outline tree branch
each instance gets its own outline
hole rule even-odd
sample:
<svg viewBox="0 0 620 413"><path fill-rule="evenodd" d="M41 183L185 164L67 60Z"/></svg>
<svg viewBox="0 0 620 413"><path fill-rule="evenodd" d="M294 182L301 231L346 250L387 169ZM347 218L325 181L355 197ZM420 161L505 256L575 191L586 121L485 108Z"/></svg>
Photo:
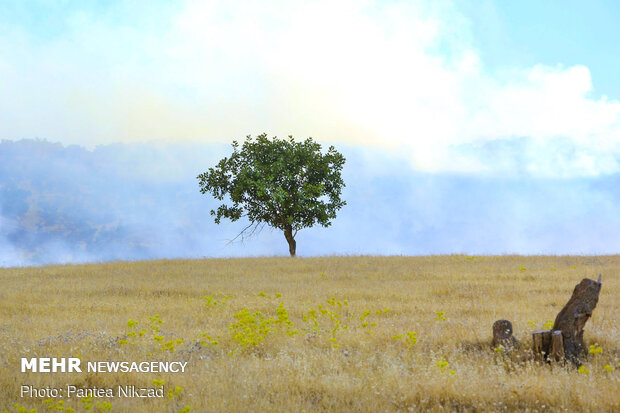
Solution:
<svg viewBox="0 0 620 413"><path fill-rule="evenodd" d="M262 222L250 222L250 224L245 227L233 238L226 243L227 246L235 242L239 237L241 242L242 244L246 238L249 238L256 234L260 233L266 224ZM246 231L251 228L249 232Z"/></svg>

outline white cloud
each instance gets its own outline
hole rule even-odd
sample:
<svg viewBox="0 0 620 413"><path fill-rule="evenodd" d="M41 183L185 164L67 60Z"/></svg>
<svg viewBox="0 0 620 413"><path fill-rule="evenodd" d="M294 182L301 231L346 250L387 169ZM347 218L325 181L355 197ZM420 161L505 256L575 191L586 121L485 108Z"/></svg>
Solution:
<svg viewBox="0 0 620 413"><path fill-rule="evenodd" d="M82 13L68 16L69 28L64 35L44 43L36 42L19 28L0 37L0 49L6 57L0 64L0 137L12 139L37 136L70 143L91 144L155 139L228 140L262 132L281 135L311 136L326 142L373 145L399 151L409 157L418 168L433 171L484 171L498 168L473 154L459 152L461 145L524 137L531 139L527 170L534 174L591 174L620 172L620 101L592 98L590 72L586 66L517 68L501 76L488 73L472 43L469 23L446 3L422 2L324 1L308 2L286 1L270 3L259 2L187 1L179 11L162 20L161 28L146 24L144 19L115 21L113 14L104 19ZM558 161L554 143L569 141L577 155Z"/></svg>
<svg viewBox="0 0 620 413"><path fill-rule="evenodd" d="M558 67L554 68L537 66L517 74L510 83L492 86L483 97L485 101L482 109L474 112L475 116L468 132L469 136L494 139L500 136L530 136L538 138L545 138L561 136L569 136L581 143L587 143L591 138L602 144L609 143L615 139L609 133L620 128L620 102L602 99L597 101L589 98L588 94L592 89L589 70L583 66L577 66L566 68Z"/></svg>

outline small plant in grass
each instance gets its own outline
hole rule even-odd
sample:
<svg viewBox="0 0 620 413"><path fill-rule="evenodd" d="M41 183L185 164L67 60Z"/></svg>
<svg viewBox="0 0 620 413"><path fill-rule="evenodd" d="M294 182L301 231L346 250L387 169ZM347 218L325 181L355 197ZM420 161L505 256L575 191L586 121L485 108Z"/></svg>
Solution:
<svg viewBox="0 0 620 413"><path fill-rule="evenodd" d="M290 319L287 309L284 307L284 303L280 303L275 310L275 316L269 316L257 311L252 313L249 309L245 308L233 316L237 321L230 325L229 328L232 332L232 338L239 343L242 347L259 345L269 333L275 330L283 333L290 337L292 337L299 333Z"/></svg>
<svg viewBox="0 0 620 413"><path fill-rule="evenodd" d="M589 354L591 354L595 356L602 353L603 349L602 347L597 344L592 344L594 345L590 345L589 350Z"/></svg>
<svg viewBox="0 0 620 413"><path fill-rule="evenodd" d="M446 311L436 311L436 321L440 321L441 322L446 321L445 312Z"/></svg>
<svg viewBox="0 0 620 413"><path fill-rule="evenodd" d="M599 366L602 364L598 357L598 355L602 354L603 350L602 346L598 345L598 343L596 343L589 346L589 348L588 353L592 355L595 360L596 365ZM610 372L613 371L613 367L612 367L608 364L603 365L603 369Z"/></svg>
<svg viewBox="0 0 620 413"><path fill-rule="evenodd" d="M202 333L202 339L199 339L198 342L201 346L206 347L212 346L213 347L217 346L220 342L212 336L206 333Z"/></svg>
<svg viewBox="0 0 620 413"><path fill-rule="evenodd" d="M312 325L311 326L310 330L318 333L320 330L318 322L318 317L317 310L313 309L307 310L307 314L302 317L302 319L305 323L309 323Z"/></svg>
<svg viewBox="0 0 620 413"><path fill-rule="evenodd" d="M173 389L169 389L168 392L167 397L169 401L176 399L174 398L179 398L181 394L183 391L183 387L179 386L175 386L175 388Z"/></svg>
<svg viewBox="0 0 620 413"><path fill-rule="evenodd" d="M257 311L252 313L246 308L245 308L233 316L237 321L229 326L229 328L233 334L233 339L239 342L242 347L259 345L271 330L271 325L273 322L273 318L264 316L261 312Z"/></svg>
<svg viewBox="0 0 620 413"><path fill-rule="evenodd" d="M341 316L337 311L337 307L340 302L336 302L334 298L327 300L327 302L331 307L326 307L320 303L316 309L310 309L301 319L306 323L311 325L309 330L316 333L320 333L326 330L331 332L332 336L338 331L348 328L347 324L343 323ZM326 326L324 322L320 324L320 320L329 320L329 325Z"/></svg>
<svg viewBox="0 0 620 413"><path fill-rule="evenodd" d="M364 310L362 314L363 315L360 315L359 319L361 323L360 326L361 327L365 328L368 327L368 323L366 320L366 319L370 314L371 312L368 310Z"/></svg>
<svg viewBox="0 0 620 413"><path fill-rule="evenodd" d="M184 343L184 339L167 340L160 330L160 325L164 323L159 314L149 317L150 325L151 339L156 342L158 347L154 348L152 346L140 341L135 342L146 335L146 330L142 329L136 333L135 328L140 322L130 318L127 323L127 325L131 330L125 334L125 339L118 340L119 345L134 344L141 343L144 347L151 350L146 354L150 356L157 349L164 352L174 353L176 350L176 346Z"/></svg>
<svg viewBox="0 0 620 413"><path fill-rule="evenodd" d="M94 402L92 397L81 398L80 401L84 410L89 411L104 412L112 410L112 405L109 401L105 401L101 402L101 401Z"/></svg>
<svg viewBox="0 0 620 413"><path fill-rule="evenodd" d="M52 410L61 411L68 413L74 413L75 409L65 406L65 402L62 400L46 399L45 402L46 405L48 410Z"/></svg>
<svg viewBox="0 0 620 413"><path fill-rule="evenodd" d="M590 372L590 370L586 369L587 368L583 365L581 365L578 369L578 373L581 374L589 374Z"/></svg>
<svg viewBox="0 0 620 413"><path fill-rule="evenodd" d="M179 344L183 344L184 341L181 339L177 339L175 340L170 340L163 344L162 343L161 349L162 351L166 351L170 353L174 353L176 350L176 345Z"/></svg>
<svg viewBox="0 0 620 413"><path fill-rule="evenodd" d="M201 296L200 298L204 301L207 308L209 308L221 305L225 303L228 299L232 297L231 295L227 295L223 293L219 292L217 294L213 295L209 295Z"/></svg>
<svg viewBox="0 0 620 413"><path fill-rule="evenodd" d="M178 407L181 396L183 392L184 388L180 386L176 386L172 389L168 389L167 394L166 404L173 403ZM177 411L187 412L191 411L191 407L189 405L184 407Z"/></svg>
<svg viewBox="0 0 620 413"><path fill-rule="evenodd" d="M315 335L320 335L327 333L331 336L328 340L334 348L339 347L336 341L337 334L352 329L358 328L363 329L370 334L374 332L373 328L379 324L375 320L375 315L378 316L389 313L388 309L365 310L358 316L351 315L347 308L349 304L348 300L338 300L333 296L326 300L327 306L319 303L316 308L311 308L302 316L302 320L307 326L304 330Z"/></svg>
<svg viewBox="0 0 620 413"><path fill-rule="evenodd" d="M297 329L295 329L293 323L290 319L287 311L283 303L280 303L276 310L275 326L283 328L286 330L286 334L291 337L299 333Z"/></svg>
<svg viewBox="0 0 620 413"><path fill-rule="evenodd" d="M407 331L406 333L393 336L393 339L398 340L404 339L406 345L408 349L413 349L417 343L417 333L412 331Z"/></svg>
<svg viewBox="0 0 620 413"><path fill-rule="evenodd" d="M157 314L149 318L150 322L150 327L153 332L157 332L161 331L159 326L163 323L163 320L161 319L159 314Z"/></svg>
<svg viewBox="0 0 620 413"><path fill-rule="evenodd" d="M97 401L96 404L96 406L99 412L104 412L113 410L112 409L112 404L108 401L102 401L104 402Z"/></svg>
<svg viewBox="0 0 620 413"><path fill-rule="evenodd" d="M124 339L118 340L118 344L122 345L131 343L130 342L129 338L134 338L139 335L139 336L143 336L145 332L142 330L138 333L136 333L135 328L139 323L139 322L130 318L128 319L127 325L130 330L126 334L126 339Z"/></svg>
<svg viewBox="0 0 620 413"><path fill-rule="evenodd" d="M436 363L436 365L440 370L442 373L446 373L450 375L455 375L455 371L450 369L448 369L449 363L445 360L444 356L440 357Z"/></svg>
<svg viewBox="0 0 620 413"><path fill-rule="evenodd" d="M38 411L34 408L32 409L28 409L24 406L16 403L13 407L13 412L18 413L35 413ZM10 410L4 410L3 413L12 413L8 411Z"/></svg>

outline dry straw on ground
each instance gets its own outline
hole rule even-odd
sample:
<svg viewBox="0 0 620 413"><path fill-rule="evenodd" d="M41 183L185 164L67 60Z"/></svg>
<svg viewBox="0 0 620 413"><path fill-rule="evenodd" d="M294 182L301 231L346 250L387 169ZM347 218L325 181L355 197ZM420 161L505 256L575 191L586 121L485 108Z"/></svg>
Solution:
<svg viewBox="0 0 620 413"><path fill-rule="evenodd" d="M41 412L51 408L97 411L139 412L306 411L620 411L620 256L590 257L553 256L547 257L472 257L454 255L431 257L353 257L184 260L12 269L0 269L0 411L16 411L23 407ZM516 337L529 348L531 330L542 329L566 303L575 285L584 277L594 278L603 273L603 287L598 305L585 330L586 343L596 349L580 372L573 368L532 364L527 353L509 355L490 346L492 323L504 317L512 321ZM67 357L78 356L85 360L162 360L189 361L186 374L20 373L20 357ZM163 383L166 395L163 400L126 398L49 401L19 397L19 386L25 383L40 387L65 387L68 383L84 387L109 387L121 384L156 387Z"/></svg>

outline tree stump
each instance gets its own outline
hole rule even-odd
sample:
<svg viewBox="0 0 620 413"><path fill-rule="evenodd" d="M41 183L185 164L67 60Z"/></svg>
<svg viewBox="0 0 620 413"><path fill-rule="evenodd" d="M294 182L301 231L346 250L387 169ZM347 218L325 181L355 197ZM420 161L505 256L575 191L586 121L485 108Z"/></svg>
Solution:
<svg viewBox="0 0 620 413"><path fill-rule="evenodd" d="M563 348L566 359L577 365L581 365L581 360L587 353L583 338L583 330L587 321L592 315L592 313L597 304L602 286L600 274L597 282L588 278L584 279L576 286L570 299L564 307L558 314L555 320L552 332L554 334L561 334L563 341Z"/></svg>
<svg viewBox="0 0 620 413"><path fill-rule="evenodd" d="M493 325L493 347L496 348L501 346L505 349L509 350L520 347L519 343L513 335L513 330L511 322L507 320L496 320Z"/></svg>
<svg viewBox="0 0 620 413"><path fill-rule="evenodd" d="M551 335L551 351L549 357L551 361L559 362L564 360L565 358L564 343L563 336L561 331L553 331Z"/></svg>
<svg viewBox="0 0 620 413"><path fill-rule="evenodd" d="M559 362L564 360L565 356L564 350L563 337L560 331L543 330L533 332L533 345L532 345L535 361L543 362L541 361L549 362L554 361Z"/></svg>
<svg viewBox="0 0 620 413"><path fill-rule="evenodd" d="M601 275L598 280L584 279L576 286L570 299L557 316L552 330L533 331L533 340L532 349L536 361L560 361L567 360L576 365L581 365L581 360L587 353L583 338L583 330L586 322L591 316L593 311L596 306L601 288Z"/></svg>
<svg viewBox="0 0 620 413"><path fill-rule="evenodd" d="M551 330L542 330L533 332L532 336L533 342L532 347L535 361L547 361L551 349Z"/></svg>

